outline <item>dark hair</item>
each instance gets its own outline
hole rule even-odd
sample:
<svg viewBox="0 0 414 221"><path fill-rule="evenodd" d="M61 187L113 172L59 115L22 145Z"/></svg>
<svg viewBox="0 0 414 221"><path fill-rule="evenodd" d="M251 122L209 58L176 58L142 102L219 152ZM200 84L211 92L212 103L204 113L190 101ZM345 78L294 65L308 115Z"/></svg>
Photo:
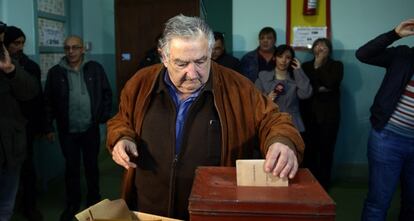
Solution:
<svg viewBox="0 0 414 221"><path fill-rule="evenodd" d="M271 27L264 27L264 29L263 27L259 33L258 37L260 38L263 35L268 34L272 34L276 41L277 39L277 35L275 30Z"/></svg>
<svg viewBox="0 0 414 221"><path fill-rule="evenodd" d="M23 37L25 42L26 38L26 37L23 31L19 28L15 26L8 26L6 29L4 39L4 45L7 47L18 38L21 37Z"/></svg>
<svg viewBox="0 0 414 221"><path fill-rule="evenodd" d="M282 55L285 51L290 51L293 59L295 57L295 53L294 49L291 46L284 44L281 45L277 46L275 52L274 51L274 56L278 56Z"/></svg>
<svg viewBox="0 0 414 221"><path fill-rule="evenodd" d="M332 45L331 41L327 38L319 38L314 41L311 49L312 51L312 53L317 44L322 43L323 43L328 47L329 51L329 55L331 54L332 50Z"/></svg>
<svg viewBox="0 0 414 221"><path fill-rule="evenodd" d="M4 23L0 21L0 34L4 33L7 27L8 26Z"/></svg>
<svg viewBox="0 0 414 221"><path fill-rule="evenodd" d="M215 41L220 40L224 43L224 34L221 32L214 32L214 39L217 40Z"/></svg>

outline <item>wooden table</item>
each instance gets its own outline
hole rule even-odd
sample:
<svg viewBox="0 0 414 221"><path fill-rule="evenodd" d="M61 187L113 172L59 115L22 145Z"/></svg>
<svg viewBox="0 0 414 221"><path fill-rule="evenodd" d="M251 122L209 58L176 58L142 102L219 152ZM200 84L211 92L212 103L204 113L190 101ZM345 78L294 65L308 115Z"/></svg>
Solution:
<svg viewBox="0 0 414 221"><path fill-rule="evenodd" d="M226 221L235 220L242 221L253 220L303 221L308 220L317 221L331 221L335 220L335 203L324 190L308 169L300 169L294 179L289 181L289 187L237 187L236 182L236 171L234 167L199 167L196 172L191 194L189 198L189 212L191 221Z"/></svg>

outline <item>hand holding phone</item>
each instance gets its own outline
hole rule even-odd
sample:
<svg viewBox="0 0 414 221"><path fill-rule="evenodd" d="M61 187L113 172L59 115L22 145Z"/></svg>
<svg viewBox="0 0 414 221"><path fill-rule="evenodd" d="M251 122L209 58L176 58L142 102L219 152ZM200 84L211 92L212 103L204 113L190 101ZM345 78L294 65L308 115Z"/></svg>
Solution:
<svg viewBox="0 0 414 221"><path fill-rule="evenodd" d="M291 65L293 69L297 69L301 68L301 64L299 60L297 58L293 58L291 62Z"/></svg>

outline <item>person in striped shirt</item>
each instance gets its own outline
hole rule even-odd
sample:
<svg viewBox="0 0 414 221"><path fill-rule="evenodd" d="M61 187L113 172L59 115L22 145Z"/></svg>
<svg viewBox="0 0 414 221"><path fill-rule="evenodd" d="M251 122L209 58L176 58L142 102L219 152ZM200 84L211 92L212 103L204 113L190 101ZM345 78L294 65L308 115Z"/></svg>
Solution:
<svg viewBox="0 0 414 221"><path fill-rule="evenodd" d="M414 220L414 74L414 48L404 45L389 47L397 40L414 35L414 18L403 21L392 30L380 35L359 48L356 53L356 57L362 62L385 68L386 72L382 83L376 95L372 106L370 119L372 127L368 143L369 189L362 213L362 220L385 220L389 206L398 183L401 182L401 206L399 220Z"/></svg>

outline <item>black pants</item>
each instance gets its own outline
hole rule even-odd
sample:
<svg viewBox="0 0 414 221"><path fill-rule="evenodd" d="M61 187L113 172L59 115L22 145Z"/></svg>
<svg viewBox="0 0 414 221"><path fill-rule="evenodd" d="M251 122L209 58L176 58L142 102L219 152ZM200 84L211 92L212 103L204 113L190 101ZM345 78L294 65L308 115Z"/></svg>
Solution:
<svg viewBox="0 0 414 221"><path fill-rule="evenodd" d="M319 124L315 123L308 126L304 135L305 145L306 143L303 164L303 166L308 168L324 188L327 191L330 187L331 173L333 162L334 152L339 125L338 123L326 124Z"/></svg>
<svg viewBox="0 0 414 221"><path fill-rule="evenodd" d="M66 198L67 206L76 207L80 207L81 197L80 175L81 155L82 155L83 162L87 186L87 199L86 206L90 206L100 201L99 176L98 157L100 146L100 136L99 125L91 126L87 131L80 133L60 133L59 135L61 148L65 159L65 172Z"/></svg>
<svg viewBox="0 0 414 221"><path fill-rule="evenodd" d="M31 210L36 208L37 188L36 189L37 181L36 170L33 159L33 151L34 133L28 127L27 132L27 154L25 159L22 165L20 175L20 186L18 194L21 199L21 206L24 212L28 212Z"/></svg>

